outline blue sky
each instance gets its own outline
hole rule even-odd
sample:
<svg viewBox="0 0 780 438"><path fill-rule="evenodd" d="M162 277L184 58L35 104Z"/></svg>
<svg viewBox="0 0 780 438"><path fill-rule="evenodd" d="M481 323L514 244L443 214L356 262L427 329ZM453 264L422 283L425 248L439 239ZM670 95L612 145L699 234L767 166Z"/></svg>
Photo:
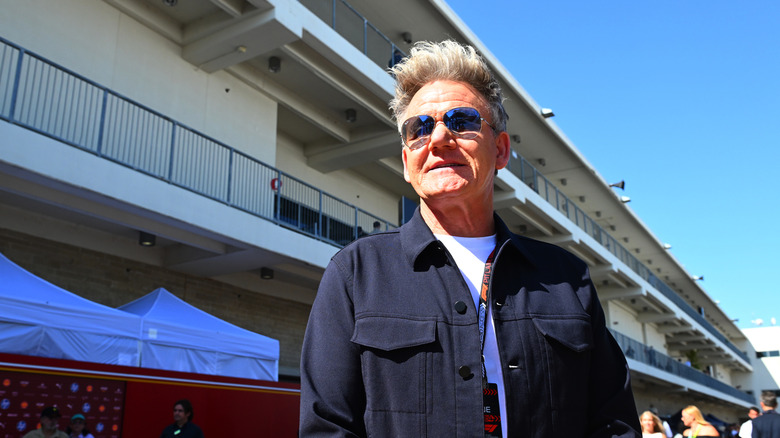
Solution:
<svg viewBox="0 0 780 438"><path fill-rule="evenodd" d="M780 286L774 282L780 272L780 182L780 2L773 0L726 1L680 0L639 1L613 0L495 0L480 2L468 0L446 1L540 106L552 108L559 127L607 181L626 180L625 195L633 199L629 205L661 241L672 244L672 253L692 275L704 275L703 288L741 328L756 326L751 321L761 318L766 326L773 317L780 321Z"/></svg>

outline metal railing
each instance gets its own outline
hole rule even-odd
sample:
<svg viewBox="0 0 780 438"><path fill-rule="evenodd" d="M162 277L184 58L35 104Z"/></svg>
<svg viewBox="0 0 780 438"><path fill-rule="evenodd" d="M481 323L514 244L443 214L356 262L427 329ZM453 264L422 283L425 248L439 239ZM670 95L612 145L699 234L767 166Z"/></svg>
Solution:
<svg viewBox="0 0 780 438"><path fill-rule="evenodd" d="M678 307L685 312L687 316L696 321L712 335L723 343L739 357L750 363L748 356L734 345L721 333L714 328L702 315L697 312L672 289L656 276L613 237L585 213L579 206L575 204L523 157L511 155L508 167L506 168L553 206L561 213L619 259L627 266L674 303Z"/></svg>
<svg viewBox="0 0 780 438"><path fill-rule="evenodd" d="M364 17L344 0L298 0L302 4L324 22L328 24L340 35L382 68L390 68L407 55Z"/></svg>
<svg viewBox="0 0 780 438"><path fill-rule="evenodd" d="M643 363L664 371L703 385L723 393L752 404L756 402L753 396L736 388L718 380L692 367L655 350L617 331L609 329L613 336L623 351L626 357Z"/></svg>
<svg viewBox="0 0 780 438"><path fill-rule="evenodd" d="M335 197L309 184L165 116L5 40L0 37L0 118L80 149L191 191L340 247L372 230L377 221L381 230L396 228L394 224Z"/></svg>

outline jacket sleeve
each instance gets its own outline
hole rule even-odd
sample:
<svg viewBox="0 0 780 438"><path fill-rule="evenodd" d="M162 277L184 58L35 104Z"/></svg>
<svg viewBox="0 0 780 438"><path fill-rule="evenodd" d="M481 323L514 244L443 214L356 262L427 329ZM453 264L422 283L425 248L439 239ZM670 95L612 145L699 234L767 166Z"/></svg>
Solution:
<svg viewBox="0 0 780 438"><path fill-rule="evenodd" d="M359 347L351 342L355 323L354 308L350 292L351 276L332 259L323 276L310 315L302 347L301 370L300 437L366 437L363 415L365 408L365 392L362 379Z"/></svg>
<svg viewBox="0 0 780 438"><path fill-rule="evenodd" d="M592 438L621 437L628 438L641 437L639 420L631 387L629 370L623 352L607 328L604 313L596 294L594 286L586 273L589 287L591 291L589 305L591 309L594 346L589 387L590 396L588 417L590 421L587 436Z"/></svg>

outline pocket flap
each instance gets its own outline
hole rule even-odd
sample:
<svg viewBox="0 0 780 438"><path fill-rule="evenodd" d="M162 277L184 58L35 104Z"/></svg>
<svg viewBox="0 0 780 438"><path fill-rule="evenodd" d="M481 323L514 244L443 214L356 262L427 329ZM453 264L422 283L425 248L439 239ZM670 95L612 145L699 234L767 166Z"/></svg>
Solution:
<svg viewBox="0 0 780 438"><path fill-rule="evenodd" d="M578 352L586 351L593 348L593 340L591 326L590 322L582 319L550 319L534 318L533 321L536 327L546 338L554 340L572 350Z"/></svg>
<svg viewBox="0 0 780 438"><path fill-rule="evenodd" d="M357 344L386 351L417 346L435 342L436 338L436 320L418 320L389 316L369 316L357 319L351 341Z"/></svg>

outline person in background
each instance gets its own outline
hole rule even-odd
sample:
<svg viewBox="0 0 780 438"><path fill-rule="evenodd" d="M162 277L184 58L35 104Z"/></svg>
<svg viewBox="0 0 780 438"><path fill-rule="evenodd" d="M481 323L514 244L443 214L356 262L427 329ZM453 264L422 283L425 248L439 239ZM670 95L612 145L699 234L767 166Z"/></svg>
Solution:
<svg viewBox="0 0 780 438"><path fill-rule="evenodd" d="M663 425L659 417L650 411L644 411L640 417L640 423L642 430L642 438L665 438L665 433Z"/></svg>
<svg viewBox="0 0 780 438"><path fill-rule="evenodd" d="M695 438L719 438L720 434L717 429L704 419L700 410L695 406L691 405L682 410L682 420L687 429L683 432L683 436Z"/></svg>
<svg viewBox="0 0 780 438"><path fill-rule="evenodd" d="M165 428L159 438L204 438L203 433L199 427L192 422L194 415L192 404L187 399L183 399L176 402L173 409L174 423Z"/></svg>
<svg viewBox="0 0 780 438"><path fill-rule="evenodd" d="M70 424L66 431L70 438L95 438L89 431L86 427L86 420L83 414L78 413L71 416L70 420Z"/></svg>
<svg viewBox="0 0 780 438"><path fill-rule="evenodd" d="M752 420L752 438L780 438L780 415L776 412L777 402L775 391L762 391L760 404L763 411L762 415Z"/></svg>
<svg viewBox="0 0 780 438"><path fill-rule="evenodd" d="M669 424L666 420L659 415L659 412L657 408L651 405L650 412L660 419L663 426L665 435L667 438L671 438L673 437L673 433Z"/></svg>
<svg viewBox="0 0 780 438"><path fill-rule="evenodd" d="M752 438L752 420L761 415L761 410L757 407L753 406L749 408L748 415L749 419L741 425L738 434L740 438Z"/></svg>
<svg viewBox="0 0 780 438"><path fill-rule="evenodd" d="M420 205L409 222L397 229L360 238L335 254L325 271L310 314L301 356L300 437L443 437L452 438L503 437L543 438L556 437L640 437L640 431L626 358L606 327L605 317L585 262L557 246L516 235L494 212L493 195L496 173L508 164L511 150L500 84L476 49L451 41L419 43L391 70L397 82L392 108L401 138L404 177L420 197Z"/></svg>
<svg viewBox="0 0 780 438"><path fill-rule="evenodd" d="M59 410L56 406L50 406L43 409L40 416L40 428L26 433L23 438L69 438L65 432L58 430L58 422L61 417L61 414Z"/></svg>

